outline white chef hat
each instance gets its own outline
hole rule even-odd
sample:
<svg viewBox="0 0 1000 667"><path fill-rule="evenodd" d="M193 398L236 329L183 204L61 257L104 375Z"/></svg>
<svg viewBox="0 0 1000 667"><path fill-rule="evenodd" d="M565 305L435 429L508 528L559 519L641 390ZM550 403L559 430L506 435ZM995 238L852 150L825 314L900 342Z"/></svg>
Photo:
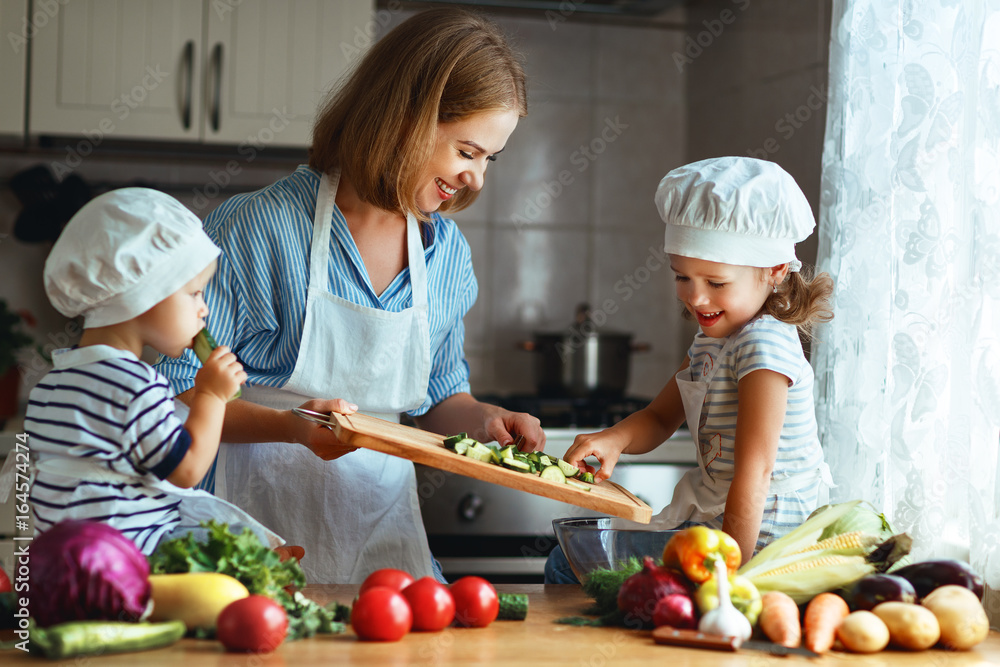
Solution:
<svg viewBox="0 0 1000 667"><path fill-rule="evenodd" d="M54 307L68 318L83 314L85 329L112 325L137 317L176 292L202 271L220 254L220 250L205 233L198 217L170 195L151 189L134 187L113 190L91 200L73 216L60 235L46 261L44 272L45 290Z"/></svg>
<svg viewBox="0 0 1000 667"><path fill-rule="evenodd" d="M793 178L776 163L747 157L720 157L697 162L672 170L660 181L655 198L656 206L666 225L664 252L727 264L760 267L770 267L788 262L790 271L799 271L802 263L795 257L795 244L807 238L813 231L815 223L810 205Z"/></svg>

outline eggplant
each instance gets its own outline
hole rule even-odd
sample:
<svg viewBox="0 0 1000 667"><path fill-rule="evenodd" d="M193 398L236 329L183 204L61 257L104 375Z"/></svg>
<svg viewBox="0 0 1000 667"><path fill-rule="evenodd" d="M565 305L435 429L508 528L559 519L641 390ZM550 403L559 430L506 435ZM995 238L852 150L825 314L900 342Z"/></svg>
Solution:
<svg viewBox="0 0 1000 667"><path fill-rule="evenodd" d="M912 603L916 602L917 596L914 586L906 579L900 576L885 574L873 574L861 578L849 588L846 597L852 611L862 610L869 611L882 602L893 601Z"/></svg>
<svg viewBox="0 0 1000 667"><path fill-rule="evenodd" d="M946 585L958 585L969 589L981 600L984 593L984 582L982 577L971 569L970 565L966 562L952 559L944 559L919 562L895 570L891 573L907 580L914 586L919 602L936 588Z"/></svg>

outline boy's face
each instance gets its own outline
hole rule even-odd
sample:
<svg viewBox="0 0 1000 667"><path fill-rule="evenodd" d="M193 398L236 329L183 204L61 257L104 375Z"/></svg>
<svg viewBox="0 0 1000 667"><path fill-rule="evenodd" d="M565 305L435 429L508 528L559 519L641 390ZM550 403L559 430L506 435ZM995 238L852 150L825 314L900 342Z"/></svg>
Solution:
<svg viewBox="0 0 1000 667"><path fill-rule="evenodd" d="M209 312L203 297L203 290L217 268L214 261L179 290L137 318L143 342L165 356L176 358L181 356L184 350L192 346L194 337L205 327L205 319Z"/></svg>
<svg viewBox="0 0 1000 667"><path fill-rule="evenodd" d="M675 274L677 297L694 317L705 335L716 338L723 338L738 330L759 312L772 289L771 284L762 270L754 267L733 265L669 254L671 267Z"/></svg>

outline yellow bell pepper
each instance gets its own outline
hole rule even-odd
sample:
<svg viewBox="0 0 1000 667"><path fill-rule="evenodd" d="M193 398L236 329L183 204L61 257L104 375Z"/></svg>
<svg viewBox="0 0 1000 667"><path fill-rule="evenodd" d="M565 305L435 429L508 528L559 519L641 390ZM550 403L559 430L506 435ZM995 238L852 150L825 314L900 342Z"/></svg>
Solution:
<svg viewBox="0 0 1000 667"><path fill-rule="evenodd" d="M680 568L693 583L701 583L711 579L713 575L715 561L719 559L724 561L728 571L735 572L740 566L742 558L739 545L734 539L723 531L701 526L694 526L685 529L676 534L668 541L663 553L663 565L669 567Z"/></svg>

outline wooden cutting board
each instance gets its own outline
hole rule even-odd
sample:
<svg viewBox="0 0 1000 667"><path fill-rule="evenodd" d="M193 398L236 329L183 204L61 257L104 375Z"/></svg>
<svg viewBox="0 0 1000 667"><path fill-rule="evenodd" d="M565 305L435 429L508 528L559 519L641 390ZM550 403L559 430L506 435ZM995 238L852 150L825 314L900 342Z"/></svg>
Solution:
<svg viewBox="0 0 1000 667"><path fill-rule="evenodd" d="M530 493L643 523L649 523L652 516L651 508L647 504L619 485L607 480L591 486L590 491L583 491L566 484L541 478L532 474L517 472L498 465L483 462L457 454L444 446L444 436L357 413L348 416L332 412L329 424L343 443L372 450L407 459L417 463Z"/></svg>

